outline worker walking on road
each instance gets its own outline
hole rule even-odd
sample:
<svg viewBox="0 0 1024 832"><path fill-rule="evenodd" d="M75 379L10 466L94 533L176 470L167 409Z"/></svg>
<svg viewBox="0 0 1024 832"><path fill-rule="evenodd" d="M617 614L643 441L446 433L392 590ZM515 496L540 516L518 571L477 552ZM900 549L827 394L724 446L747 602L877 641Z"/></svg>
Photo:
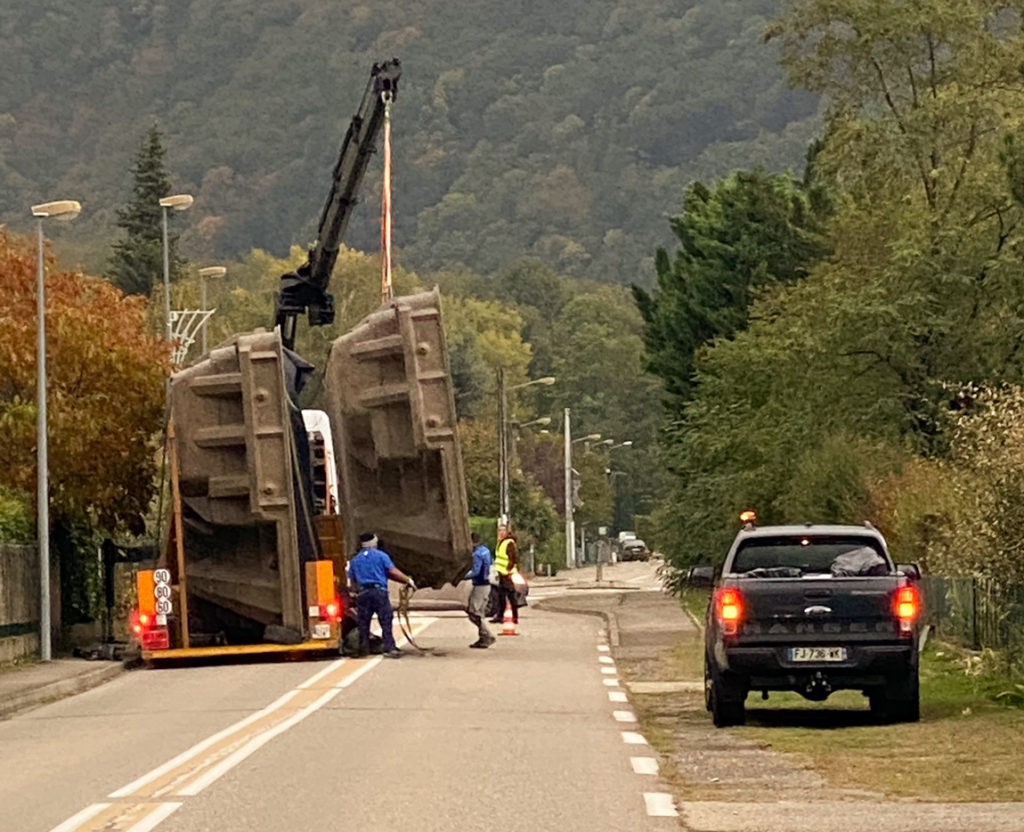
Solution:
<svg viewBox="0 0 1024 832"><path fill-rule="evenodd" d="M388 593L388 579L408 585L415 590L415 584L412 579L396 568L390 556L378 547L378 538L372 533L360 534L360 551L352 557L348 565L349 579L356 584L358 613L359 655L366 655L369 651L370 627L372 616L376 614L382 631L384 655L390 658L399 658L402 654L395 644L393 632L393 612Z"/></svg>
<svg viewBox="0 0 1024 832"><path fill-rule="evenodd" d="M513 622L518 624L518 610L517 591L511 575L517 567L517 553L514 534L510 531L506 525L498 525L498 543L496 549L494 565L498 578L498 597L497 609L494 617L489 620L493 623L501 623L507 602L511 607Z"/></svg>
<svg viewBox="0 0 1024 832"><path fill-rule="evenodd" d="M474 545L472 568L466 577L471 580L472 587L467 606L467 616L478 629L478 640L469 646L472 648L485 649L495 642L496 640L487 627L485 622L491 586L489 580L492 558L490 550L481 540L477 532L473 532L470 539Z"/></svg>

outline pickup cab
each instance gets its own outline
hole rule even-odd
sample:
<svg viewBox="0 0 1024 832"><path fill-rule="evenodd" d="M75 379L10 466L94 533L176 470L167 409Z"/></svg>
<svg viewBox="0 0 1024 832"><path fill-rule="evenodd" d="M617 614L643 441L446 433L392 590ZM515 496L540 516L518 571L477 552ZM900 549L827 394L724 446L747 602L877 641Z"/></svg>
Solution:
<svg viewBox="0 0 1024 832"><path fill-rule="evenodd" d="M894 565L882 535L870 525L807 525L746 528L737 535L718 575L707 610L705 636L705 702L717 727L744 723L746 698L750 691L794 691L811 700L823 701L836 689L860 690L867 696L873 713L888 721L917 721L919 717L918 665L921 606L916 565ZM692 575L711 580L710 567L694 569Z"/></svg>

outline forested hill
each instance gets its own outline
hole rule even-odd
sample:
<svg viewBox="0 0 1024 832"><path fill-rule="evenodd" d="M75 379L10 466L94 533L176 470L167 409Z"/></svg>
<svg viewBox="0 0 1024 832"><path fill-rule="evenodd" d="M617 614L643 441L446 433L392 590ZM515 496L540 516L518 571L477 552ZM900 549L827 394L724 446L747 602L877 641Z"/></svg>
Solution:
<svg viewBox="0 0 1024 832"><path fill-rule="evenodd" d="M403 60L404 75L395 109L396 244L406 265L419 270L465 266L485 274L525 254L538 255L559 271L607 280L650 282L653 249L671 242L667 216L678 211L688 181L759 163L770 169L798 167L815 123L816 99L787 89L774 49L762 44L762 33L780 0L377 0L139 0L111 3L98 0L0 0L0 220L15 230L27 225L27 206L43 199L78 198L85 204L82 218L69 230L102 263L104 246L116 237L115 211L129 200L132 158L147 128L156 121L164 134L175 189L196 194L196 205L182 221L184 254L191 258L233 257L256 246L282 254L290 243L311 240L341 135L358 101L373 62L396 55ZM378 171L373 165L348 243L375 251Z"/></svg>

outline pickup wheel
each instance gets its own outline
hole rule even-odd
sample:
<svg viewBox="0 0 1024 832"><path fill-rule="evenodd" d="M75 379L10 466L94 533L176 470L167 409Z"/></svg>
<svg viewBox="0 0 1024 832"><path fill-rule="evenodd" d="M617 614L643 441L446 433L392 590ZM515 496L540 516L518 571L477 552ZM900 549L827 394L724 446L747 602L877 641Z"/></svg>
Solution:
<svg viewBox="0 0 1024 832"><path fill-rule="evenodd" d="M706 657L705 662L705 694L706 706L712 715L713 724L719 728L745 724L745 719L744 691L735 686L726 684L720 675L710 664Z"/></svg>
<svg viewBox="0 0 1024 832"><path fill-rule="evenodd" d="M905 678L895 681L890 680L886 688L869 692L869 700L871 712L883 720L890 722L916 722L920 720L920 698L918 673L915 667Z"/></svg>

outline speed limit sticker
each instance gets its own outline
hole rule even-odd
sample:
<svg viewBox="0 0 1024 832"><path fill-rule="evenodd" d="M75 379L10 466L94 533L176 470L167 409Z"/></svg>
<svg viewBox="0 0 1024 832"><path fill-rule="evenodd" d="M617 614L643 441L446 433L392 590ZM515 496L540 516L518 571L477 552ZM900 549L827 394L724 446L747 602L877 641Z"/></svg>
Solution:
<svg viewBox="0 0 1024 832"><path fill-rule="evenodd" d="M156 601L156 612L159 614L169 614L172 610L172 606L169 600L161 598Z"/></svg>
<svg viewBox="0 0 1024 832"><path fill-rule="evenodd" d="M171 587L165 583L155 585L154 594L157 599L170 599L172 592Z"/></svg>
<svg viewBox="0 0 1024 832"><path fill-rule="evenodd" d="M169 570L165 568L155 569L153 575L154 581L157 583L169 583L171 579L171 575Z"/></svg>

